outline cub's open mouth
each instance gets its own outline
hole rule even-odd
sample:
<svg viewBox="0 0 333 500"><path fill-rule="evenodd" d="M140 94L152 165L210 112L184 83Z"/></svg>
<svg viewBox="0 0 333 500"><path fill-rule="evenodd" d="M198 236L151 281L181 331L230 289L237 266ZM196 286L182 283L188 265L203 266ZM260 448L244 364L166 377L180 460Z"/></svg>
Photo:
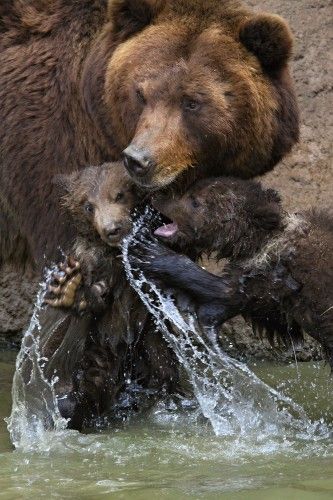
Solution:
<svg viewBox="0 0 333 500"><path fill-rule="evenodd" d="M122 243L123 238L118 236L114 236L114 237L103 238L103 241L110 247L120 247Z"/></svg>
<svg viewBox="0 0 333 500"><path fill-rule="evenodd" d="M171 238L177 234L179 227L178 229L178 224L175 222L170 222L172 223L165 224L154 231L154 235L165 238Z"/></svg>

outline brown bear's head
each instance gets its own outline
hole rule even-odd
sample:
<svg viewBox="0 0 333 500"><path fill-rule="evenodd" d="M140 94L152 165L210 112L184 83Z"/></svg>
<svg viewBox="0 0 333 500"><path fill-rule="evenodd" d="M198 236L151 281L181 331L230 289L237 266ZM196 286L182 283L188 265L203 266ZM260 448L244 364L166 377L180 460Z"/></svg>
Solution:
<svg viewBox="0 0 333 500"><path fill-rule="evenodd" d="M199 255L203 252L217 252L218 258L232 258L249 257L278 232L283 228L283 214L278 193L271 189L264 189L259 182L230 178L207 178L196 182L182 195L177 195L172 198L162 193L155 195L153 203L155 207L165 216L169 218L172 222L157 229L154 233L168 243L183 248L190 249Z"/></svg>
<svg viewBox="0 0 333 500"><path fill-rule="evenodd" d="M98 167L89 167L67 175L57 175L54 180L61 191L61 199L63 207L69 214L78 233L90 240L98 238L111 247L117 247L132 228L131 213L137 202L133 184L126 172L122 162L108 163Z"/></svg>
<svg viewBox="0 0 333 500"><path fill-rule="evenodd" d="M110 21L88 57L83 71L82 90L88 110L121 154L123 150L128 171L136 183L150 189L157 189L169 184L186 171L195 169L195 177L211 175L231 175L247 178L268 171L289 151L298 138L298 113L288 67L292 46L292 36L286 23L279 16L263 14L254 15L236 1L224 0L111 0L110 5Z"/></svg>

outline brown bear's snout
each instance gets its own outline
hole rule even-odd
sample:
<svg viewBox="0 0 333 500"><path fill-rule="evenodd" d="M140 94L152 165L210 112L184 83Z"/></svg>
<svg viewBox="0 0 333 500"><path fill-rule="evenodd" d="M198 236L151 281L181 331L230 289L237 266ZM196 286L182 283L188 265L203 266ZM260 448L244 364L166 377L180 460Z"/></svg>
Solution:
<svg viewBox="0 0 333 500"><path fill-rule="evenodd" d="M125 166L132 178L142 178L148 176L151 171L156 165L154 161L150 158L148 153L144 150L137 148L131 145L123 152L124 158L124 162Z"/></svg>

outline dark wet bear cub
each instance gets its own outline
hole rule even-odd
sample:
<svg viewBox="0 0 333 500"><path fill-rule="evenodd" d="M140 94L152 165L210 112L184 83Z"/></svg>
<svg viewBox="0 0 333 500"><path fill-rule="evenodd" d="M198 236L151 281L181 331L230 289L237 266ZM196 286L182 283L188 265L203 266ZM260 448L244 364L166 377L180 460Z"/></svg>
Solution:
<svg viewBox="0 0 333 500"><path fill-rule="evenodd" d="M61 191L63 208L70 217L75 231L75 238L66 264L61 266L63 272L55 276L56 285L50 287L50 292L56 297L50 298L45 302L55 307L71 307L75 303L79 310L89 309L95 312L103 310L106 305L105 301L122 267L121 261L115 258L120 257L120 247L123 239L129 232L132 226L131 214L137 202L138 197L134 189L134 185L121 162L107 163L98 167L89 167L68 175L60 175L55 178L55 182ZM79 288L82 293L77 293Z"/></svg>
<svg viewBox="0 0 333 500"><path fill-rule="evenodd" d="M211 274L198 266L187 257L155 242L151 242L134 250L134 262L149 275L189 294L197 305L199 319L205 325L218 325L238 314L250 319L255 327L266 332L270 340L297 341L303 338L303 330L320 342L324 348L328 360L333 368L333 217L322 211L311 211L289 214L283 212L278 194L270 189L264 189L259 183L228 178L216 178L198 182L181 197L170 199L156 198L155 207L174 222L155 230L156 235L168 244L177 244L186 253L190 247L198 256L205 251L216 254L218 259L227 258L228 262L221 277Z"/></svg>

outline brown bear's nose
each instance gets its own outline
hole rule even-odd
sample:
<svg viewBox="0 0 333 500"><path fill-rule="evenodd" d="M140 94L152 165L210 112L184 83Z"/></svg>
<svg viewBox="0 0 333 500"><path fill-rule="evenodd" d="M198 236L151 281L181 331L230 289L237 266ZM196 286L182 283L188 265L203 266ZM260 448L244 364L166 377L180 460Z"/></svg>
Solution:
<svg viewBox="0 0 333 500"><path fill-rule="evenodd" d="M147 158L147 156L144 151L135 148L130 146L123 152L124 158L124 163L126 168L130 174L135 177L141 177L145 176L154 165L153 161Z"/></svg>

